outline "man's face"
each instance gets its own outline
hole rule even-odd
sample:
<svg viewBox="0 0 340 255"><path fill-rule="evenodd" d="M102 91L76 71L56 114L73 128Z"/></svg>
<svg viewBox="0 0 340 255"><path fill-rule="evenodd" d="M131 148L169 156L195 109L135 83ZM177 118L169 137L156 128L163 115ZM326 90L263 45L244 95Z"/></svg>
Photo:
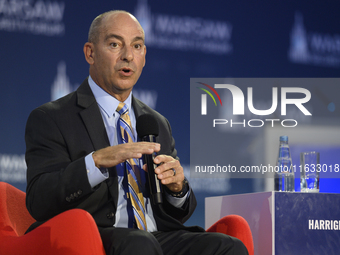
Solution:
<svg viewBox="0 0 340 255"><path fill-rule="evenodd" d="M144 44L144 33L138 21L130 15L125 13L117 13L104 17L99 38L93 46L92 56L93 62L90 67L90 75L96 83L106 91L121 101L125 100L140 76L145 63L146 48Z"/></svg>

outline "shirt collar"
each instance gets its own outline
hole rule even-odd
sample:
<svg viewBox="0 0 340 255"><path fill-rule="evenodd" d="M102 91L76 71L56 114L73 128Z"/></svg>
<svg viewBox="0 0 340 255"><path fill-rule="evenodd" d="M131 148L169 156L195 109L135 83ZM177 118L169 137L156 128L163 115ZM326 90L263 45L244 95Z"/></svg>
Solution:
<svg viewBox="0 0 340 255"><path fill-rule="evenodd" d="M93 81L93 79L89 75L88 82L90 87L98 104L106 114L110 117L114 116L116 112L116 110L120 102L120 101L115 98L111 95L109 94ZM128 97L124 102L127 106L130 111L131 107L131 93L132 95L131 91Z"/></svg>

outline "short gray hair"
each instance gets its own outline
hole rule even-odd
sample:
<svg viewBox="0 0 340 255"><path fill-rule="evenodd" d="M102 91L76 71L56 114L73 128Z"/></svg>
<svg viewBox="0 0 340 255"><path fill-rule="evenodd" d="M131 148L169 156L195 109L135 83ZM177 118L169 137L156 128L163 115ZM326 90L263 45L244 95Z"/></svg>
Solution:
<svg viewBox="0 0 340 255"><path fill-rule="evenodd" d="M132 14L126 11L122 10L112 10L101 14L95 18L91 24L88 35L88 42L93 43L97 43L100 35L102 23L103 19L107 16L116 13L126 13L132 15Z"/></svg>

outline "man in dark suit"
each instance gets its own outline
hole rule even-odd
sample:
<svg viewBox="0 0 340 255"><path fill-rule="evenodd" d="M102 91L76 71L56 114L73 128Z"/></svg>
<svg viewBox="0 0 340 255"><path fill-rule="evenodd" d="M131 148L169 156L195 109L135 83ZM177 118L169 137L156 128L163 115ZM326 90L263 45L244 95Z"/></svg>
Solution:
<svg viewBox="0 0 340 255"><path fill-rule="evenodd" d="M131 92L139 77L145 64L146 47L144 43L144 31L136 19L131 14L124 11L111 11L98 16L92 23L89 33L89 40L84 47L85 57L90 66L89 76L76 91L56 101L48 103L35 109L28 118L25 137L26 141L27 183L27 207L32 216L38 221L31 229L61 212L74 208L80 208L89 212L97 223L107 254L247 254L246 249L239 240L222 234L206 233L200 227L186 227L182 224L192 215L196 205L194 194L184 176L183 169L178 159L174 141L168 121L161 115L133 97ZM136 222L131 214L131 205L129 201L125 174L120 167L130 158L140 159L143 154L159 153L154 161L159 166L154 170L165 189L163 196L163 204L151 204L145 181L143 189L147 230L136 229ZM115 110L122 101L128 108L133 131L136 137L135 125L138 116L148 113L155 117L159 125L159 135L155 143L145 142L118 143L116 128L119 115ZM146 175L145 171L140 170L140 176Z"/></svg>

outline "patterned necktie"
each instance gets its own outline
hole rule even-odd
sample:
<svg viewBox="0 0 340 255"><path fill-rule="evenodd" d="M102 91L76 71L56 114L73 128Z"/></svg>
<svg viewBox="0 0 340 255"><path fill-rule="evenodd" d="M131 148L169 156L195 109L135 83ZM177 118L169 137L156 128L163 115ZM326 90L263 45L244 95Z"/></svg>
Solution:
<svg viewBox="0 0 340 255"><path fill-rule="evenodd" d="M128 184L128 196L130 199L136 224L139 229L147 230L147 227L145 217L145 208L143 195L141 187L140 176L139 171L140 171L137 159L131 158L125 161ZM120 143L127 143L134 142L134 136L132 131L130 118L128 114L128 108L124 103L120 103L116 110L120 115L118 123L117 128L118 133L121 134L121 139Z"/></svg>

